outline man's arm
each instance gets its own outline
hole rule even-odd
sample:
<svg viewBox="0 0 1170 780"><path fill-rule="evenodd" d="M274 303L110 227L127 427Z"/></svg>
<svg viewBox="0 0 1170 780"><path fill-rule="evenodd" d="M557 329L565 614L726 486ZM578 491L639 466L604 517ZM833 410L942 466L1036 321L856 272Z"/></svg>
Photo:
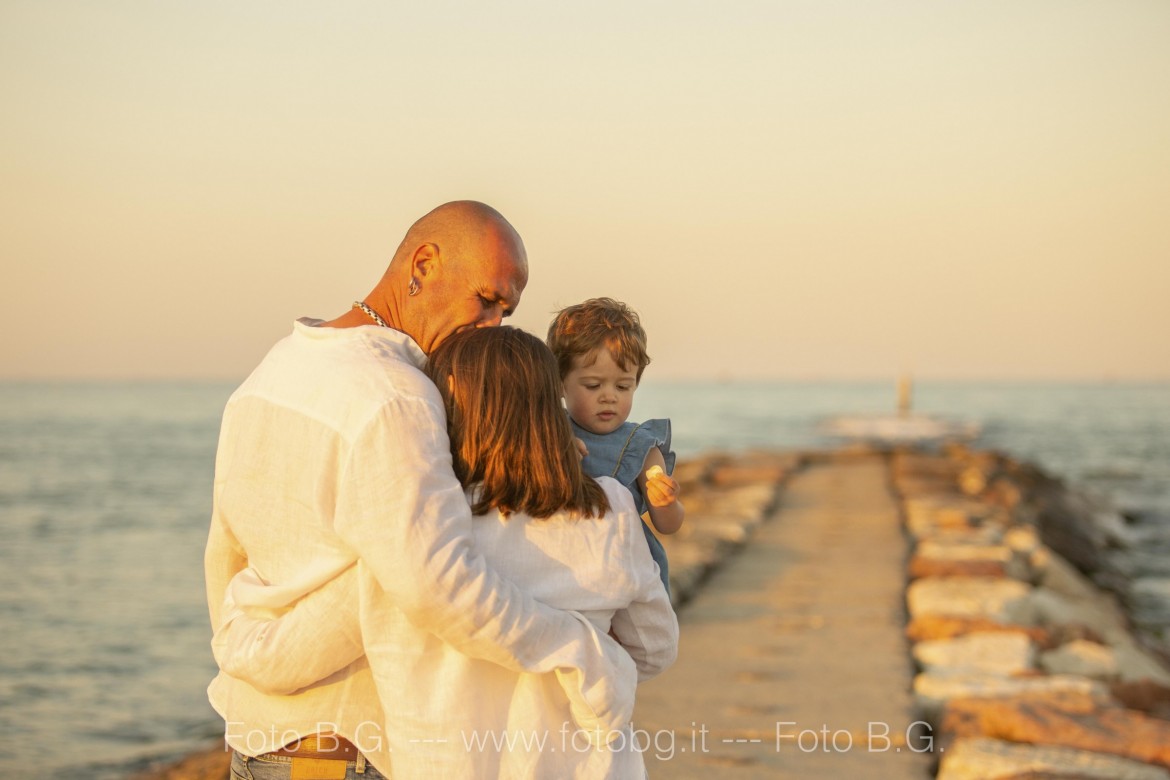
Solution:
<svg viewBox="0 0 1170 780"><path fill-rule="evenodd" d="M490 569L471 544L471 515L463 490L453 474L446 425L437 401L414 398L389 402L368 423L352 446L340 479L335 531L360 555L365 566L393 603L419 628L436 635L469 656L488 660L515 671L535 673L557 672L581 728L609 733L624 726L632 715L635 672L631 658L607 636L599 634L586 619L545 606Z"/></svg>
<svg viewBox="0 0 1170 780"><path fill-rule="evenodd" d="M225 594L232 577L247 566L247 560L242 550L226 526L218 507L218 495L214 495L211 525L204 558L205 584L212 628L213 632L217 630L223 621L223 609Z"/></svg>
<svg viewBox="0 0 1170 780"><path fill-rule="evenodd" d="M239 587L253 590L266 585L256 572L248 568L234 576L225 596L223 616L213 635L211 650L222 672L249 684L260 692L272 695L288 695L318 682L347 667L364 654L358 615L358 592L356 571L352 568L300 599L289 611L276 618L246 605L246 599L237 597Z"/></svg>

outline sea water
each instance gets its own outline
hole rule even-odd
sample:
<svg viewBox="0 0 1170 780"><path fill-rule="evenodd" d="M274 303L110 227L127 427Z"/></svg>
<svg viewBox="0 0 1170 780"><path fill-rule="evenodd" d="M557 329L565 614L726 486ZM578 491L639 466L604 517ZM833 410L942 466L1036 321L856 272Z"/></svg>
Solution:
<svg viewBox="0 0 1170 780"><path fill-rule="evenodd" d="M0 383L0 734L0 777L71 770L89 778L122 777L152 760L181 754L214 738L223 727L206 701L205 688L214 673L202 576L202 556L210 510L211 483L219 417L232 385L199 383ZM1142 573L1156 587L1170 578L1170 530L1170 384L986 384L921 382L915 391L915 411L982 425L981 445L1001 449L1107 497L1133 513L1148 534ZM637 394L633 419L668 417L673 420L674 448L683 457L705 451L768 447L796 449L830 446L822 424L836 415L889 413L895 404L893 383L665 383L648 379Z"/></svg>

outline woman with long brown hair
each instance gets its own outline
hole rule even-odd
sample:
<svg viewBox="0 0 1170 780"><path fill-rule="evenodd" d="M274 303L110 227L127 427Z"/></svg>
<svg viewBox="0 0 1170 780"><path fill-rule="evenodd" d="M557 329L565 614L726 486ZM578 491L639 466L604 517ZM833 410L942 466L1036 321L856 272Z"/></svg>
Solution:
<svg viewBox="0 0 1170 780"><path fill-rule="evenodd" d="M426 371L435 384L446 411L453 468L475 513L474 546L499 572L545 604L577 612L628 650L644 680L672 664L677 648L678 624L650 553L629 491L611 478L592 479L582 472L579 454L561 400L560 374L554 356L540 339L511 327L469 329L448 338L430 355ZM400 702L374 729L391 766L396 757L452 777L595 778L642 778L645 772L639 748L648 747L629 726L603 734L578 730L571 703L555 674L524 674L463 655L434 636L414 629L403 641L425 651L428 676L443 682L427 701L407 701L395 696L398 679L376 679L383 702ZM270 693L290 692L315 682L363 654L351 593L341 592L274 617L248 605L263 604L264 583L246 570L229 591L228 620L212 642L222 669ZM297 637L314 636L313 645Z"/></svg>

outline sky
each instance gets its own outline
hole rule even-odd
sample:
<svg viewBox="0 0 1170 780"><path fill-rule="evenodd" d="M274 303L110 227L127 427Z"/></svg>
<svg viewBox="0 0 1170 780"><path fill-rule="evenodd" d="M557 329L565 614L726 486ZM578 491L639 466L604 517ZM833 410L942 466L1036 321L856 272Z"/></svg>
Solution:
<svg viewBox="0 0 1170 780"><path fill-rule="evenodd" d="M1023 380L1167 380L1170 369L1170 2L1117 0L658 2L164 2L0 1L0 302L9 319L0 338L0 378L243 378L299 315L333 318L372 289L409 224L440 202L475 198L499 208L525 239L532 277L513 323L542 336L555 309L598 295L623 299L643 315L653 362L643 379L882 379L909 373L920 379Z"/></svg>

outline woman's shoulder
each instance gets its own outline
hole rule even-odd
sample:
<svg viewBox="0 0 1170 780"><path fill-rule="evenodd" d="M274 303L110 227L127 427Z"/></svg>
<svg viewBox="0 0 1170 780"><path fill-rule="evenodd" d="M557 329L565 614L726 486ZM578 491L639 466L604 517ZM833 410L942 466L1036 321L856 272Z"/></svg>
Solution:
<svg viewBox="0 0 1170 780"><path fill-rule="evenodd" d="M641 515L638 511L636 501L629 488L614 478L608 477L601 477L596 479L602 487L608 499L610 508L603 519L611 528L612 533L619 536L635 535L640 539L642 535L641 527L642 523Z"/></svg>
<svg viewBox="0 0 1170 780"><path fill-rule="evenodd" d="M626 514L637 516L634 500L628 488L616 479L609 476L596 477L597 483L601 486L609 501L610 509L609 515L616 516Z"/></svg>

